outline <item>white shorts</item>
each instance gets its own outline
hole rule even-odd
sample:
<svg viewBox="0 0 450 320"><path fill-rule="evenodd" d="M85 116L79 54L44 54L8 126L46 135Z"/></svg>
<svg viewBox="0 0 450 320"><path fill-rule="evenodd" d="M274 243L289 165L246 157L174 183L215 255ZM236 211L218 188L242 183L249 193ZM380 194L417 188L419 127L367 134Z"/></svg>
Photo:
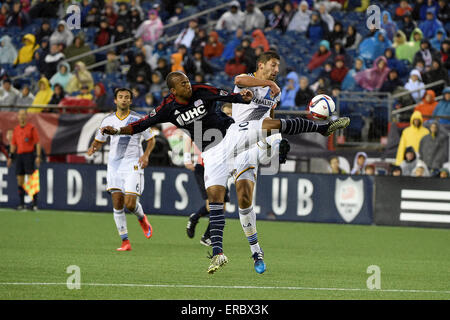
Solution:
<svg viewBox="0 0 450 320"><path fill-rule="evenodd" d="M206 189L211 186L218 185L226 187L228 178L236 170L236 159L243 157L239 162L248 164L254 161L254 152L244 155L249 150L254 147L257 142L266 138L266 133L260 128L263 120L241 122L232 124L228 129L226 134L222 141L202 154L205 170L204 180Z"/></svg>
<svg viewBox="0 0 450 320"><path fill-rule="evenodd" d="M107 175L107 189L110 193L117 192L139 196L142 194L144 187L144 177L143 173L135 172L115 172L111 170L108 170Z"/></svg>
<svg viewBox="0 0 450 320"><path fill-rule="evenodd" d="M278 155L279 142L281 141L282 137L280 133L268 137L263 141L259 141L251 148L247 151L243 152L236 157L235 164L232 174L235 180L235 182L241 180L249 180L256 183L256 179L259 165L272 165L272 159L274 162L275 167L276 165L275 171L278 171L279 164Z"/></svg>

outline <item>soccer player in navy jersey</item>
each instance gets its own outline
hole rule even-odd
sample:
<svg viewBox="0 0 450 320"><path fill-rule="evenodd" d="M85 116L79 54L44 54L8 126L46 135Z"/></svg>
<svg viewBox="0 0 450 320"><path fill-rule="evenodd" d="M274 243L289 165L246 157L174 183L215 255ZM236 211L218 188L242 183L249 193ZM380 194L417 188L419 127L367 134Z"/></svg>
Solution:
<svg viewBox="0 0 450 320"><path fill-rule="evenodd" d="M327 136L339 129L345 128L349 123L349 118L342 118L322 124L301 118L287 119L265 119L262 123L258 121L250 121L235 123L233 119L216 110L216 101L221 101L235 103L250 103L254 95L249 89L244 89L237 93L232 93L208 85L200 84L191 85L190 81L184 73L176 71L170 73L166 80L170 93L155 110L145 117L124 127L118 129L108 126L102 128L102 133L114 135L129 135L138 133L158 123L170 122L179 128L187 130L191 138L202 153L205 169L204 180L210 206L211 239L213 249L210 266L207 271L212 274L228 262L227 258L223 253L223 232L225 224L224 209L224 203L227 181L234 163L234 155L247 149L274 130L285 134L292 135L308 132L317 132Z"/></svg>

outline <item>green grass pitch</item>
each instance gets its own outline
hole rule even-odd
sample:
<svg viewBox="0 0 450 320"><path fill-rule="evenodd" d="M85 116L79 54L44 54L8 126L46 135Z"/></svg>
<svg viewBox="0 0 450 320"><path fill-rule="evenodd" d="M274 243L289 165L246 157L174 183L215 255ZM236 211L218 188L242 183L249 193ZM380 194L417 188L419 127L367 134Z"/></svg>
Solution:
<svg viewBox="0 0 450 320"><path fill-rule="evenodd" d="M247 299L261 300L326 299L450 299L450 231L443 229L368 226L268 221L258 221L259 240L264 252L268 269L262 276L254 271L248 244L237 219L227 219L224 236L224 251L230 262L212 276L206 273L209 262L207 255L208 248L200 244L199 240L208 221L203 218L198 225L194 239L187 238L185 230L187 217L148 215L155 233L151 239L145 238L134 215L127 214L129 235L133 250L129 252L115 252L120 243L112 215L103 213L58 211L18 212L14 210L0 209L1 236L0 249L0 299L162 299L166 300L181 299L224 300ZM71 274L66 272L69 265L79 266L81 276L81 289L68 290L66 283ZM367 281L372 274L367 272L367 268L373 264L380 268L381 289L368 290Z"/></svg>

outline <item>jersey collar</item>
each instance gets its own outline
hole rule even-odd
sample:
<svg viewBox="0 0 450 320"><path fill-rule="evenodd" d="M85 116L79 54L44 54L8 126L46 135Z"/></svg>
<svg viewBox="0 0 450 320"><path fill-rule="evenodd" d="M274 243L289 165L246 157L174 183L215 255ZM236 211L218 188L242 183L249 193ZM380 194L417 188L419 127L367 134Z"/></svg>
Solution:
<svg viewBox="0 0 450 320"><path fill-rule="evenodd" d="M130 109L127 114L122 118L119 117L116 110L115 114L116 116L120 121L121 119L121 121L128 117L129 113L130 115Z"/></svg>

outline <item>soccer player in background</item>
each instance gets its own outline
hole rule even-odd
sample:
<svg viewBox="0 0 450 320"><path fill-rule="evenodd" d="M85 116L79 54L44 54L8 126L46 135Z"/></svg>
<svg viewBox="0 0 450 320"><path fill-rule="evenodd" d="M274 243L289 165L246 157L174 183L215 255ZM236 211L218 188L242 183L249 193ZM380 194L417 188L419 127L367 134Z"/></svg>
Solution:
<svg viewBox="0 0 450 320"><path fill-rule="evenodd" d="M146 238L150 238L153 233L152 227L149 222L138 199L142 194L144 187L144 176L143 171L148 165L148 160L151 152L155 144L155 139L151 130L152 129L144 130L139 134L133 136L121 135L112 136L110 142L110 149L108 158L107 175L107 190L111 193L113 205L114 218L118 232L122 240L122 245L116 251L127 251L131 250L131 246L128 236L127 223L124 208L125 207L131 212L136 215ZM105 126L121 127L141 119L143 116L129 109L132 103L132 91L126 88L120 88L115 90L115 96L116 112L110 114L104 118L101 124L101 128ZM96 136L89 149L87 155L91 155L98 151L106 141L107 137L99 131ZM145 139L147 144L144 152L141 143L141 138Z"/></svg>
<svg viewBox="0 0 450 320"><path fill-rule="evenodd" d="M16 160L16 175L18 187L18 193L20 202L17 208L19 210L24 210L25 208L24 202L25 190L23 186L25 182L25 178L29 178L32 173L40 166L41 160L41 147L39 141L39 135L37 129L32 124L27 122L27 112L25 108L18 111L18 118L19 124L14 128L10 147L10 151L7 163L8 169L11 165L13 160ZM32 210L37 210L37 200L38 192L33 197L31 207Z"/></svg>
<svg viewBox="0 0 450 320"><path fill-rule="evenodd" d="M141 132L158 123L170 122L179 128L186 129L195 143L201 150L205 166L205 186L207 191L210 209L211 236L213 251L210 265L207 271L212 274L227 263L228 259L223 252L223 232L225 224L224 209L224 200L228 178L234 162L234 155L245 150L260 140L266 134L272 130L278 130L282 133L293 135L308 132L318 132L326 136L339 129L345 128L349 123L349 118L341 118L322 124L301 118L287 119L271 119L267 118L262 121L248 121L235 124L233 119L222 113L216 112L216 101L221 101L235 103L250 103L254 95L250 90L244 89L238 94L229 92L207 85L202 84L192 85L186 75L179 71L173 71L167 77L167 83L170 93L154 111L144 118L119 129L109 125L100 129L103 134L120 135L126 134L131 135Z"/></svg>

